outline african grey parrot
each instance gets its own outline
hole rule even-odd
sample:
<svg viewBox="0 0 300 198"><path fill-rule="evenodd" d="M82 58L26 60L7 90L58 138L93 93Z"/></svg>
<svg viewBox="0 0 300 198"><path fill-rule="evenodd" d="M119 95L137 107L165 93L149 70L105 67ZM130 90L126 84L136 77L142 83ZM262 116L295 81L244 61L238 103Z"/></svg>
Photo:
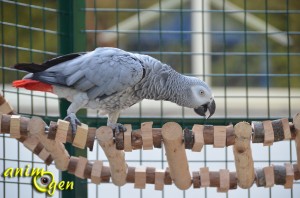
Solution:
<svg viewBox="0 0 300 198"><path fill-rule="evenodd" d="M76 131L76 124L81 124L75 114L79 109L84 108L99 109L101 114L108 114L107 125L117 131L124 130L123 126L117 122L121 110L125 109L139 102L144 99L163 100L173 102L181 106L193 108L196 113L204 117L208 109L210 111L209 117L215 113L215 103L212 91L208 85L203 81L197 78L187 76L180 74L167 65L162 63L158 60L147 55L138 54L127 52L117 48L104 47L100 47L91 52L75 53L58 57L47 61L41 64L29 63L24 63L16 64L14 68L31 72L21 80L13 81L13 86L18 87L22 87L31 90L51 92L61 98L65 98L72 103L68 108L66 120L70 120L73 133Z"/></svg>

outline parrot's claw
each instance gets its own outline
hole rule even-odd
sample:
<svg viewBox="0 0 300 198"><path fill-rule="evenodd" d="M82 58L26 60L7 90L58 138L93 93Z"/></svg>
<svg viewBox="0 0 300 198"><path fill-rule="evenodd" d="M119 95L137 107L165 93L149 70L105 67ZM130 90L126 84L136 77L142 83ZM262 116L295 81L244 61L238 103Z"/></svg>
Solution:
<svg viewBox="0 0 300 198"><path fill-rule="evenodd" d="M110 125L110 126L112 129L114 133L115 134L127 132L125 131L127 130L125 126L120 123L115 123L117 124Z"/></svg>
<svg viewBox="0 0 300 198"><path fill-rule="evenodd" d="M71 130L73 135L75 135L77 129L77 125L79 125L80 127L81 123L80 120L76 117L75 113L70 113L69 115L64 118L64 120L69 121L71 125Z"/></svg>

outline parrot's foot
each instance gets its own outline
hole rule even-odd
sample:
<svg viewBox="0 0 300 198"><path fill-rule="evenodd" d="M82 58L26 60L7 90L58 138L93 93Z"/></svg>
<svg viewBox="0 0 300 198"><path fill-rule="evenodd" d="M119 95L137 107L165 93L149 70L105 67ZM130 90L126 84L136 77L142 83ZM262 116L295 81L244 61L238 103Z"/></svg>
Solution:
<svg viewBox="0 0 300 198"><path fill-rule="evenodd" d="M64 120L69 121L71 125L72 134L75 135L77 129L77 125L81 125L81 124L80 120L76 117L75 113L70 113L69 115L64 118Z"/></svg>
<svg viewBox="0 0 300 198"><path fill-rule="evenodd" d="M125 126L120 123L116 123L114 124L109 124L109 125L112 129L114 133L115 134L127 132L125 131L127 130Z"/></svg>

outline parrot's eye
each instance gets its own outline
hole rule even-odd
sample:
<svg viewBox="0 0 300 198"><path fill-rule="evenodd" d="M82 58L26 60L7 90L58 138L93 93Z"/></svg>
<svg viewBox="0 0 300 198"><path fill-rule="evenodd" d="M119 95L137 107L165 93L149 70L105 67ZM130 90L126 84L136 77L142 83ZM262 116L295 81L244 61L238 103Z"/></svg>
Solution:
<svg viewBox="0 0 300 198"><path fill-rule="evenodd" d="M200 92L200 96L204 96L205 94L204 90L200 90L199 94Z"/></svg>

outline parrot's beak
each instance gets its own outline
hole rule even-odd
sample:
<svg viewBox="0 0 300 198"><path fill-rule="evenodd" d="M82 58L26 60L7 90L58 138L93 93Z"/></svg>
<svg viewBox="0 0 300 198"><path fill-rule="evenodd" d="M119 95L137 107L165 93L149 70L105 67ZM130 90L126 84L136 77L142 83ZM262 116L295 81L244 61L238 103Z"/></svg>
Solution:
<svg viewBox="0 0 300 198"><path fill-rule="evenodd" d="M207 110L208 110L210 114L209 115L207 118L207 119L211 117L214 113L216 108L216 105L214 100L210 101L212 102L203 105L199 107L194 109L194 110L198 115L202 116L206 116L206 114Z"/></svg>

